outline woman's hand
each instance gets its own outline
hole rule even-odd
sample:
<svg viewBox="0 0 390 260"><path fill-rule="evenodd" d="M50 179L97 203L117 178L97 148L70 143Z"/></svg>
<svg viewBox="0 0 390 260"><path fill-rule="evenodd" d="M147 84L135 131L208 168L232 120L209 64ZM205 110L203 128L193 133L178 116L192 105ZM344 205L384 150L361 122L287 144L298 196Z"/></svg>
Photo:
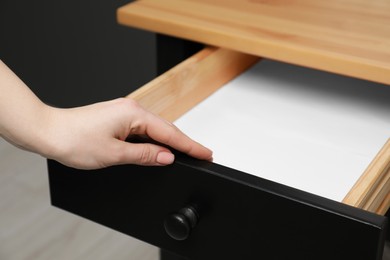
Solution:
<svg viewBox="0 0 390 260"><path fill-rule="evenodd" d="M128 136L135 135L146 136L160 143L199 159L212 160L212 152L203 146L189 138L171 123L145 110L134 101L127 98L120 98L115 100L93 104L88 106L69 109L61 109L51 108L48 118L47 138L50 145L44 155L59 161L69 166L86 169L100 168L118 164L159 165L171 164L174 160L174 156L169 149L155 144L145 143L130 143L125 141Z"/></svg>

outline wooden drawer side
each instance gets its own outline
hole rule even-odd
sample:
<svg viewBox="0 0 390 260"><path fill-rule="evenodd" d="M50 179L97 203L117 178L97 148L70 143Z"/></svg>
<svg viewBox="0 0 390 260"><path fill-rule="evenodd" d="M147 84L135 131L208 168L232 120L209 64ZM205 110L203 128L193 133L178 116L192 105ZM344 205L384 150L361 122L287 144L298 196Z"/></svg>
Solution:
<svg viewBox="0 0 390 260"><path fill-rule="evenodd" d="M128 97L138 101L142 106L168 120L173 121L210 95L226 83L240 74L256 62L259 58L249 55L229 50L210 47L208 47L191 57L129 95Z"/></svg>
<svg viewBox="0 0 390 260"><path fill-rule="evenodd" d="M351 190L344 199L343 202L344 203L360 208L383 215L386 213L390 206L390 139L387 142L362 175Z"/></svg>

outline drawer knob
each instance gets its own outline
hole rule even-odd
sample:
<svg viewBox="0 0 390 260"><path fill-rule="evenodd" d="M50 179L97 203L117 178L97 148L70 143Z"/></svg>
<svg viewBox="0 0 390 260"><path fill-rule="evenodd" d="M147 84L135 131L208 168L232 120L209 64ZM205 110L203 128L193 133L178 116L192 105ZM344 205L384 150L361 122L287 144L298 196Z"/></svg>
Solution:
<svg viewBox="0 0 390 260"><path fill-rule="evenodd" d="M168 215L165 219L164 223L164 227L168 235L172 238L179 241L184 240L188 238L192 230L196 225L198 221L199 217L196 209L192 206L187 206L174 213Z"/></svg>

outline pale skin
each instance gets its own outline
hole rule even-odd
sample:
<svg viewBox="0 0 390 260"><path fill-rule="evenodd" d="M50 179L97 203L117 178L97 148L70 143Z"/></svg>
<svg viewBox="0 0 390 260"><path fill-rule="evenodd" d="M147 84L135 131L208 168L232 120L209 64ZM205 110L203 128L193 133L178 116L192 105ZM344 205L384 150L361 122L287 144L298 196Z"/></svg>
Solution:
<svg viewBox="0 0 390 260"><path fill-rule="evenodd" d="M45 104L0 60L0 136L20 148L37 153L47 158L56 160L68 166L81 169L96 169L121 164L132 164L152 166L162 166L171 164L175 160L173 153L169 149L159 145L147 143L131 143L124 141L129 135L142 135L201 160L212 160L212 152L208 149L187 136L171 123L151 113L144 109L134 101L128 98L122 98L81 107L62 109L49 106Z"/></svg>

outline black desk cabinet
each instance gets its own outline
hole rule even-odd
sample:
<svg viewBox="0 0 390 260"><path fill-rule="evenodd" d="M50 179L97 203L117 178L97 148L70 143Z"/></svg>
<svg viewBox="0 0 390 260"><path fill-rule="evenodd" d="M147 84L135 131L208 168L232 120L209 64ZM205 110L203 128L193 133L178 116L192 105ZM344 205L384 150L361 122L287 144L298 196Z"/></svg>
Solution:
<svg viewBox="0 0 390 260"><path fill-rule="evenodd" d="M226 260L243 259L359 259L366 260L381 259L386 235L387 218L304 192L209 162L200 161L178 154L175 164L165 167L146 167L126 165L91 171L76 170L62 165L54 161L48 161L52 204L58 207L159 247L163 250L162 259L187 259L201 260L222 259ZM195 44L162 36L158 36L158 62L160 73L183 59L199 47ZM196 211L197 222L186 239L181 241L174 239L168 235L164 227L164 220L186 207L190 207Z"/></svg>

